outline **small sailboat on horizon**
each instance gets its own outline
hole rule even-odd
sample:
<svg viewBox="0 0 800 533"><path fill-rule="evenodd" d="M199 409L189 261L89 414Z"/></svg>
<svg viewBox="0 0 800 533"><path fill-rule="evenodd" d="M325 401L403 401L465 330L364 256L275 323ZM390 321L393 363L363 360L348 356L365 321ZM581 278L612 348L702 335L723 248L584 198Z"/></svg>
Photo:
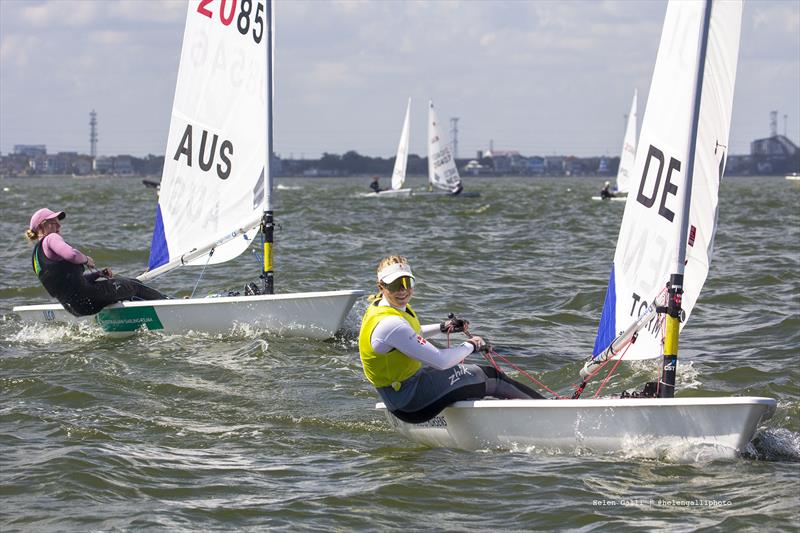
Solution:
<svg viewBox="0 0 800 533"><path fill-rule="evenodd" d="M468 197L479 197L480 193L473 191L464 191L464 187L451 150L449 144L442 141L438 119L432 100L429 102L428 125L428 191L415 192L415 195L427 196Z"/></svg>
<svg viewBox="0 0 800 533"><path fill-rule="evenodd" d="M378 197L382 198L393 197L407 197L411 195L413 191L409 188L403 188L406 177L407 162L409 145L410 123L410 112L411 98L408 98L407 108L399 142L392 174L390 189L364 194L367 197Z"/></svg>
<svg viewBox="0 0 800 533"><path fill-rule="evenodd" d="M618 170L615 187L612 191L614 196L604 198L600 195L591 197L594 200L625 201L626 197L630 190L632 185L637 143L636 138L638 120L637 115L637 109L638 89L635 89L631 105L630 111L627 118L627 123Z"/></svg>

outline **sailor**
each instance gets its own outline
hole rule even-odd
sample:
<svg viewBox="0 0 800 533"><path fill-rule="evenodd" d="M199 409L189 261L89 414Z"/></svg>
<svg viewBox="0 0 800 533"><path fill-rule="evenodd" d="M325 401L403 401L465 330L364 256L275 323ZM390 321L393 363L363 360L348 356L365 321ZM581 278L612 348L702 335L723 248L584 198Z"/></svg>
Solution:
<svg viewBox="0 0 800 533"><path fill-rule="evenodd" d="M463 186L460 180L450 191L453 196L460 194L463 190Z"/></svg>
<svg viewBox="0 0 800 533"><path fill-rule="evenodd" d="M380 395L389 411L401 420L411 423L421 423L431 419L449 404L461 400L474 400L489 396L506 399L542 399L540 394L488 365L464 364L463 360L470 354L487 350L487 345L481 337L471 336L464 343L444 349L433 346L425 337L433 334L463 332L468 328L468 321L453 317L439 324L421 325L418 316L408 303L414 292L415 278L406 259L397 255L384 258L378 265L377 274L379 294L373 297L363 318L359 338L359 349L364 373Z"/></svg>
<svg viewBox="0 0 800 533"><path fill-rule="evenodd" d="M370 185L370 187L375 193L379 193L382 190L379 183L379 176L373 176L372 181Z"/></svg>
<svg viewBox="0 0 800 533"><path fill-rule="evenodd" d="M609 181L605 181L604 186L601 190L600 195L601 199L607 199L617 196L612 192L610 190L611 183Z"/></svg>
<svg viewBox="0 0 800 533"><path fill-rule="evenodd" d="M60 234L61 222L66 214L62 211L55 212L45 207L36 211L31 218L26 234L29 241L35 243L32 258L33 269L42 284L50 295L58 300L68 312L76 316L90 315L99 312L103 307L119 301L135 299L146 300L168 299L166 295L141 283L137 280L113 275L109 268L84 274L84 268L94 269L95 263L93 259L66 243Z"/></svg>

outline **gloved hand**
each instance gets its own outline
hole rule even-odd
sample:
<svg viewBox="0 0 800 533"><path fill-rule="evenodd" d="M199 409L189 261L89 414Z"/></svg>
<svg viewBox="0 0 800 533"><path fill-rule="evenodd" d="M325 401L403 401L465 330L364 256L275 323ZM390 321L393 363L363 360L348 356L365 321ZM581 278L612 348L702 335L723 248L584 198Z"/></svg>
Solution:
<svg viewBox="0 0 800 533"><path fill-rule="evenodd" d="M465 331L469 325L469 321L465 319L460 318L456 316L452 313L448 314L448 319L440 323L440 328L441 332L446 333L456 333Z"/></svg>
<svg viewBox="0 0 800 533"><path fill-rule="evenodd" d="M472 353L485 352L489 350L489 346L482 338L477 336L472 336L474 337L469 338L466 342L472 345L474 349Z"/></svg>

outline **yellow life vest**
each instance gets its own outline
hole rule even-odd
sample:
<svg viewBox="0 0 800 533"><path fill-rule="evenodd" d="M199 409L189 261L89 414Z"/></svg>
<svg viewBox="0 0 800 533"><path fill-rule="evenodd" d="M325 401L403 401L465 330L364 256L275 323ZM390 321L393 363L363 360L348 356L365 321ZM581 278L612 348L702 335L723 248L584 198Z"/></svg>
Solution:
<svg viewBox="0 0 800 533"><path fill-rule="evenodd" d="M362 320L359 338L359 349L364 373L368 380L377 388L391 385L395 390L399 390L401 383L416 373L422 366L421 362L407 356L395 348L387 353L379 353L374 350L371 343L371 337L375 328L382 319L391 316L397 316L406 320L418 335L421 330L420 322L411 307L407 306L405 311L401 311L393 307L379 305L381 300L377 300L369 305Z"/></svg>

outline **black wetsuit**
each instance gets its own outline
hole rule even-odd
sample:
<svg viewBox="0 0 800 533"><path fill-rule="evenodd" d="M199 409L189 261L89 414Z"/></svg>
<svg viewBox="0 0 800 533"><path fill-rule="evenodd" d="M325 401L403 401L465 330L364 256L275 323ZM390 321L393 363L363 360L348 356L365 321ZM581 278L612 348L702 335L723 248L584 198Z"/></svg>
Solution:
<svg viewBox="0 0 800 533"><path fill-rule="evenodd" d="M166 299L169 297L133 279L115 276L109 279L99 279L102 273L96 272L84 275L84 265L49 259L43 251L41 240L33 247L32 266L40 281L50 295L58 300L68 312L76 316L81 316L95 314L108 305L119 301L135 299L147 300Z"/></svg>
<svg viewBox="0 0 800 533"><path fill-rule="evenodd" d="M600 195L601 199L606 199L610 198L615 197L615 194L614 194L610 191L608 187L605 187L601 190Z"/></svg>
<svg viewBox="0 0 800 533"><path fill-rule="evenodd" d="M376 193L381 192L381 189L379 184L377 181L373 181L372 183L371 181L370 188Z"/></svg>

